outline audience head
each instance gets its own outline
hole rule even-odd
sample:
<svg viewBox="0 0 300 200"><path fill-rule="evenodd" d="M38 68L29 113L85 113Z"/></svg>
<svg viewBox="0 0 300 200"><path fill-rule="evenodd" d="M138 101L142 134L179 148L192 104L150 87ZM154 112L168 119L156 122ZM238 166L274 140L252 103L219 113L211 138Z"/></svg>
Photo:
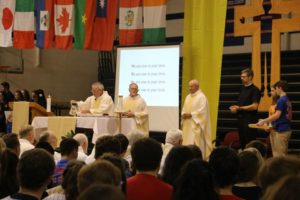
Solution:
<svg viewBox="0 0 300 200"><path fill-rule="evenodd" d="M133 130L132 130L128 133L127 137L129 141L129 145L131 146L137 141L145 137L145 135L140 131L136 129Z"/></svg>
<svg viewBox="0 0 300 200"><path fill-rule="evenodd" d="M119 169L110 162L108 161L100 160L96 160L96 161L92 163L89 165L85 166L79 171L78 178L78 189L80 193L82 192L92 184L96 183L103 184L107 184L116 186L120 186L121 178L121 173Z"/></svg>
<svg viewBox="0 0 300 200"><path fill-rule="evenodd" d="M298 175L296 176L287 176L283 178L282 178L278 181L271 187L268 188L265 194L262 199L263 200L297 200L299 199L300 183L300 176Z"/></svg>
<svg viewBox="0 0 300 200"><path fill-rule="evenodd" d="M19 190L19 186L17 176L17 165L19 160L18 155L10 150L11 149L6 149L1 153L0 160L0 187L1 189L0 198L3 198L7 196L15 193Z"/></svg>
<svg viewBox="0 0 300 200"><path fill-rule="evenodd" d="M114 136L117 140L119 140L121 147L121 154L127 153L126 152L128 147L129 141L125 135L123 134L118 134Z"/></svg>
<svg viewBox="0 0 300 200"><path fill-rule="evenodd" d="M174 187L174 191L173 200L192 200L196 199L203 200L219 200L218 195L214 189L213 176L212 171L208 163L199 159L195 159L188 162L184 165L175 182Z"/></svg>
<svg viewBox="0 0 300 200"><path fill-rule="evenodd" d="M121 200L126 200L126 198L119 188L115 186L103 184L94 184L90 186L82 193L81 193L78 199L79 200Z"/></svg>
<svg viewBox="0 0 300 200"><path fill-rule="evenodd" d="M54 132L50 130L45 130L47 131L42 132L39 139L40 142L47 142L54 148L52 149L56 149L57 148L57 144L58 142L57 138L54 133Z"/></svg>
<svg viewBox="0 0 300 200"><path fill-rule="evenodd" d="M196 145L187 145L187 146L192 152L195 159L201 159L202 161L203 158L201 149Z"/></svg>
<svg viewBox="0 0 300 200"><path fill-rule="evenodd" d="M87 154L88 146L88 139L86 135L82 133L77 133L74 137L73 135L73 139L75 139L79 144L82 148L85 154L86 152Z"/></svg>
<svg viewBox="0 0 300 200"><path fill-rule="evenodd" d="M214 149L211 154L209 159L209 163L213 171L215 182L217 187L220 188L225 188L225 187L233 185L236 181L239 168L239 160L238 156L235 151L227 147L219 147L215 149Z"/></svg>
<svg viewBox="0 0 300 200"><path fill-rule="evenodd" d="M14 101L23 101L24 99L24 98L20 90L16 90L18 91L15 91L14 96Z"/></svg>
<svg viewBox="0 0 300 200"><path fill-rule="evenodd" d="M55 167L53 156L51 155L46 151L42 149L33 149L24 152L21 157L17 168L20 185L21 188L26 189L31 191L42 190L46 189L47 185L51 182L51 177L54 171Z"/></svg>
<svg viewBox="0 0 300 200"><path fill-rule="evenodd" d="M182 131L179 129L173 129L169 130L166 134L165 143L169 143L175 146L183 144L182 143Z"/></svg>
<svg viewBox="0 0 300 200"><path fill-rule="evenodd" d="M238 154L238 155L240 162L240 166L238 174L237 182L256 182L256 178L258 173L258 171L262 163L261 162L255 154L254 152L248 151L244 151Z"/></svg>
<svg viewBox="0 0 300 200"><path fill-rule="evenodd" d="M5 81L1 83L2 87L1 91L4 91L5 92L10 90L10 84L7 82Z"/></svg>
<svg viewBox="0 0 300 200"><path fill-rule="evenodd" d="M253 147L248 147L250 148L246 148L242 151L248 151L254 153L257 158L259 162L259 166L261 166L263 164L264 160L264 159L258 149L257 149Z"/></svg>
<svg viewBox="0 0 300 200"><path fill-rule="evenodd" d="M93 95L93 96L98 97L100 97L103 93L104 89L104 85L102 83L98 82L94 82L91 87L91 91Z"/></svg>
<svg viewBox="0 0 300 200"><path fill-rule="evenodd" d="M5 134L3 137L3 139L6 145L6 148L9 149L14 152L18 157L20 154L20 144L17 134L11 133L9 134Z"/></svg>
<svg viewBox="0 0 300 200"><path fill-rule="evenodd" d="M30 101L31 100L30 97L29 91L25 89L22 89L21 91L24 101Z"/></svg>
<svg viewBox="0 0 300 200"><path fill-rule="evenodd" d="M21 139L25 139L29 141L32 145L33 144L35 140L35 136L34 127L30 125L26 125L22 127L19 132L19 135Z"/></svg>
<svg viewBox="0 0 300 200"><path fill-rule="evenodd" d="M258 176L258 182L263 191L266 191L267 188L272 185L276 182L281 178L285 176L291 175L295 175L299 174L300 170L300 162L299 158L296 158L287 156L285 157L277 157L271 158L265 161L261 168L260 168Z"/></svg>
<svg viewBox="0 0 300 200"><path fill-rule="evenodd" d="M74 161L70 161L67 166L63 173L62 181L62 185L61 185L64 190L65 196L66 196L66 200L73 200L77 198L79 194L77 186L77 178L78 174L81 169L85 164L85 163L81 161L73 160Z"/></svg>
<svg viewBox="0 0 300 200"><path fill-rule="evenodd" d="M103 136L99 138L98 138L95 145L95 159L97 159L105 153L114 153L118 155L120 154L121 150L121 146L119 140L118 140L113 136Z"/></svg>
<svg viewBox="0 0 300 200"><path fill-rule="evenodd" d="M166 158L162 174L162 179L167 183L171 185L173 185L175 180L179 173L183 165L189 161L193 159L194 159L194 155L192 151L186 146L176 146L172 148Z"/></svg>
<svg viewBox="0 0 300 200"><path fill-rule="evenodd" d="M75 140L72 138L67 138L63 140L62 140L60 144L60 152L62 156L67 156L70 160L73 159L77 159L78 153L78 149L79 143Z"/></svg>
<svg viewBox="0 0 300 200"><path fill-rule="evenodd" d="M132 162L133 165L136 170L141 172L150 171L155 171L159 169L161 159L163 154L161 145L156 140L149 138L144 138L135 142L131 148Z"/></svg>
<svg viewBox="0 0 300 200"><path fill-rule="evenodd" d="M52 146L47 142L45 142L39 141L35 146L35 148L38 148L43 149L50 153L52 155L54 155L54 150Z"/></svg>
<svg viewBox="0 0 300 200"><path fill-rule="evenodd" d="M199 82L196 80L194 79L190 81L189 84L189 88L190 94L193 94L199 90Z"/></svg>
<svg viewBox="0 0 300 200"><path fill-rule="evenodd" d="M246 145L246 148L250 148L251 147L255 148L260 152L262 157L265 158L267 157L267 147L265 143L259 140L254 140L250 142Z"/></svg>
<svg viewBox="0 0 300 200"><path fill-rule="evenodd" d="M122 190L125 194L126 192L126 179L125 168L125 164L121 158L117 155L112 153L104 153L100 158L101 160L105 160L110 162L120 170L121 174L122 184L121 183Z"/></svg>

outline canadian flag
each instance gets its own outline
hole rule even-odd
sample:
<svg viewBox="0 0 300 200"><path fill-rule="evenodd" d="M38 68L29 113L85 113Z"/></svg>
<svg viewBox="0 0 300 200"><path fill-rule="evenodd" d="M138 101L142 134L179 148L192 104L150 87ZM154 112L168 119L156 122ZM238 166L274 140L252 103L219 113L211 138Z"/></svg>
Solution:
<svg viewBox="0 0 300 200"><path fill-rule="evenodd" d="M16 3L15 0L1 0L0 3L0 46L3 47L8 47L12 46L12 30L14 18L15 6Z"/></svg>
<svg viewBox="0 0 300 200"><path fill-rule="evenodd" d="M74 27L74 21L73 23L74 17L74 1L72 0L56 0L54 8L54 13L55 11L54 17L55 17L54 21L55 27L55 47L61 49L67 49L72 48L73 37Z"/></svg>

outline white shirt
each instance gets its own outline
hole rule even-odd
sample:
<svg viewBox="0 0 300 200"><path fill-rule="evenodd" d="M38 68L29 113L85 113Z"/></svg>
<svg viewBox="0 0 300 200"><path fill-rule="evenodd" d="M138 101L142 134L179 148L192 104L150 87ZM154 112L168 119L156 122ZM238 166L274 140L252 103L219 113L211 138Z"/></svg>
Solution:
<svg viewBox="0 0 300 200"><path fill-rule="evenodd" d="M19 139L20 145L20 158L23 152L24 154L24 152L35 148L34 145L33 145L26 139L21 138Z"/></svg>
<svg viewBox="0 0 300 200"><path fill-rule="evenodd" d="M110 116L113 115L114 109L114 105L113 101L111 97L107 92L108 91L104 91L102 95L99 97L91 96L86 99L84 103L88 106L89 111L93 114L109 114Z"/></svg>
<svg viewBox="0 0 300 200"><path fill-rule="evenodd" d="M85 162L88 156L84 153L83 148L80 146L79 145L78 151L78 155L77 160Z"/></svg>

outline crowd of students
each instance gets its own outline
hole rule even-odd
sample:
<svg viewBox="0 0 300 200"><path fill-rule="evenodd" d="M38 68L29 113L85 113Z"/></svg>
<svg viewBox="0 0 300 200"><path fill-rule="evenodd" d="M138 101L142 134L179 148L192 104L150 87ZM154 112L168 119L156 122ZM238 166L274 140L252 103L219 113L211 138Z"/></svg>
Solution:
<svg viewBox="0 0 300 200"><path fill-rule="evenodd" d="M217 147L212 152L207 160L203 160L201 151L197 146L193 145L186 146L182 145L182 134L180 130L171 130L166 133L165 145L145 136L134 129L126 136L122 134L114 135L105 135L97 139L92 152L88 154L87 139L84 134L78 133L72 138L64 138L57 149L57 139L51 131L46 131L36 139L33 126L26 126L21 129L19 135L11 133L3 135L0 139L0 199L13 199L80 200L108 199L113 200L142 200L198 200L232 200L247 199L251 200L260 199L267 200L278 199L297 200L300 187L300 158L287 156L281 157L267 158L265 143L254 141L246 145L245 149L239 152L224 146Z"/></svg>

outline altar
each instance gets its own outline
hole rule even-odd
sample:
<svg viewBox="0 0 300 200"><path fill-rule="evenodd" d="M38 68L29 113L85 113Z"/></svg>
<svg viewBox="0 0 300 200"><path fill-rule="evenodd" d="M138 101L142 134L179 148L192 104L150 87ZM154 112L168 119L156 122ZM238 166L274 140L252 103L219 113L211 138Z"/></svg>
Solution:
<svg viewBox="0 0 300 200"><path fill-rule="evenodd" d="M131 130L136 129L136 123L134 118L129 118L107 117L101 116L103 117L80 117L58 116L52 116L50 117L35 117L33 120L31 125L36 129L47 128L55 133L58 138L65 135L68 131L75 130L75 128L82 128L93 129L93 134L92 143L96 144L95 143L98 137L105 134L109 134L113 135L119 133L128 134Z"/></svg>

